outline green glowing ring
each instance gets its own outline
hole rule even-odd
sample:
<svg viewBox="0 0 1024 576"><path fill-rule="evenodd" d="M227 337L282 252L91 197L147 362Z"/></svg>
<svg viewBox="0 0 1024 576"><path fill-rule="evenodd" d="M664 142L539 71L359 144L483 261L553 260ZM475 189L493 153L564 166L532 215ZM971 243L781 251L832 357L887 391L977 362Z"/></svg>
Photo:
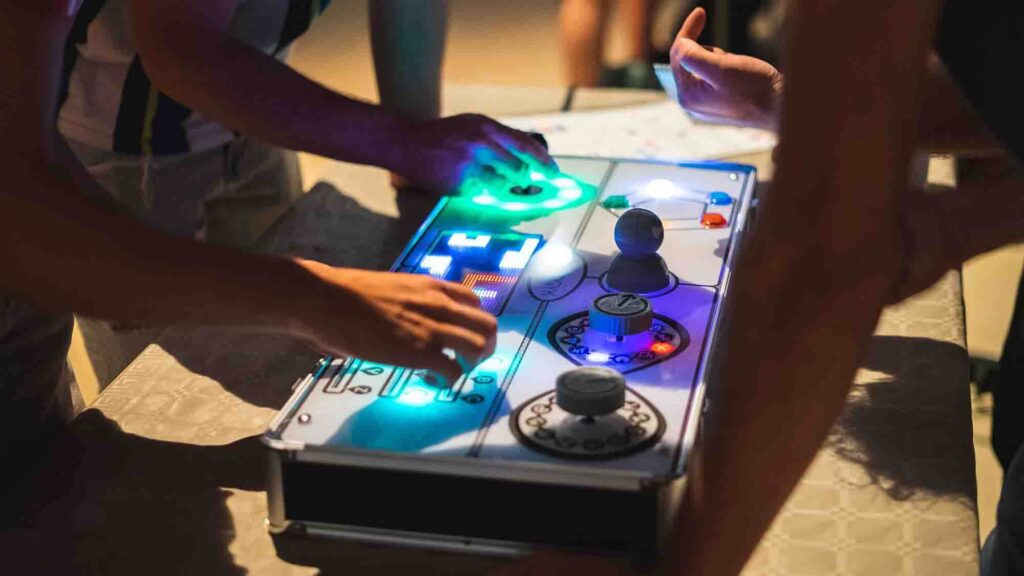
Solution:
<svg viewBox="0 0 1024 576"><path fill-rule="evenodd" d="M540 192L532 196L524 196L513 194L509 189L495 190L485 187L481 182L468 182L464 185L463 194L475 204L509 212L550 211L569 207L577 203L586 196L583 189L586 185L575 179L564 175L549 178L539 172L534 171L530 172L530 182L523 184L527 186L533 185L542 188Z"/></svg>

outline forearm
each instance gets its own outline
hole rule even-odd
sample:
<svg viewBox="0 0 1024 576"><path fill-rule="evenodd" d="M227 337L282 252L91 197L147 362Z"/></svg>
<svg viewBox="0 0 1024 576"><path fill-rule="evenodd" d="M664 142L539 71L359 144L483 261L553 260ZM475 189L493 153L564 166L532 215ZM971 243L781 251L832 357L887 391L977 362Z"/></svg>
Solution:
<svg viewBox="0 0 1024 576"><path fill-rule="evenodd" d="M51 308L137 324L221 324L296 332L301 328L300 304L290 298L313 284L300 264L287 260L249 255L155 232L107 205L85 198L66 165L40 161L41 154L13 159L22 162L17 171L24 173L31 167L32 181L19 182L0 197L0 267L6 272L0 291Z"/></svg>
<svg viewBox="0 0 1024 576"><path fill-rule="evenodd" d="M224 35L200 35L199 39L187 47L176 45L172 54L163 47L144 52L142 58L156 87L173 98L234 130L285 148L304 151L341 160L391 169L399 168L403 136L409 133L410 121L376 106L341 95L303 76L278 60ZM225 71L230 71L230 80L225 80Z"/></svg>
<svg viewBox="0 0 1024 576"><path fill-rule="evenodd" d="M431 119L440 116L441 74L445 47L448 5L447 0L375 0L369 5L372 49L380 102L384 108L410 118Z"/></svg>
<svg viewBox="0 0 1024 576"><path fill-rule="evenodd" d="M723 363L706 425L701 458L690 472L687 498L679 523L681 557L678 574L723 576L738 573L816 453L839 413L884 301L889 297L900 267L894 248L902 243L893 198L905 183L916 127L920 83L936 7L914 1L817 3L809 0L792 5L789 37L786 44L787 91L782 111L781 142L775 188L786 192L763 199L757 223L734 277L729 322L723 332Z"/></svg>
<svg viewBox="0 0 1024 576"><path fill-rule="evenodd" d="M706 422L700 453L688 472L687 493L679 521L681 564L673 573L688 576L737 574L802 476L827 435L844 402L854 374L888 293L891 279L881 274L872 278L847 278L852 281L840 294L834 285L815 285L797 281L781 285L756 297L749 293L734 294L736 304L729 314L738 320L727 325L727 330L736 330L723 341L724 366L716 378L722 390L715 392ZM734 290L744 283L774 274L764 269L735 277ZM830 266L808 266L811 261L793 263L826 278L835 270ZM764 309L788 311L775 318Z"/></svg>

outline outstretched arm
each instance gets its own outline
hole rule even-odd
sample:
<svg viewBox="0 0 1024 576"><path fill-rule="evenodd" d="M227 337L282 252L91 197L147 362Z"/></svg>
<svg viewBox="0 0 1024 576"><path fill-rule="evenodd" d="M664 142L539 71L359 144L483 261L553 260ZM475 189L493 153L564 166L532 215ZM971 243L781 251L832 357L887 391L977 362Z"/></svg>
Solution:
<svg viewBox="0 0 1024 576"><path fill-rule="evenodd" d="M730 321L723 331L723 365L707 419L703 444L689 474L688 492L678 526L678 561L675 574L720 576L738 573L820 447L840 411L883 305L889 300L906 262L906 245L899 216L918 119L922 83L939 3L913 0L820 2L802 0L792 3L785 53L787 84L781 115L781 145L775 193L762 200L758 221L734 277Z"/></svg>
<svg viewBox="0 0 1024 576"><path fill-rule="evenodd" d="M782 97L783 75L767 62L748 56L728 53L718 48L701 46L696 42L706 23L706 14L702 8L696 8L686 19L673 44L671 56L680 104L692 114L705 120L773 130L777 128L779 107ZM918 150L936 153L993 153L1002 148L970 106L938 58L930 57L928 65L922 103L922 117L918 129Z"/></svg>
<svg viewBox="0 0 1024 576"><path fill-rule="evenodd" d="M0 292L45 306L125 322L153 324L218 324L294 334L333 354L352 354L373 360L434 370L452 379L464 368L444 354L445 347L459 352L467 366L490 354L497 322L479 309L479 299L468 289L424 277L331 268L314 262L257 256L162 234L148 229L113 206L69 154L54 125L64 41L70 24L68 5L27 4L18 0L0 0L0 134L0 172L8 178L0 193ZM343 334L345 324L369 327L357 336Z"/></svg>
<svg viewBox="0 0 1024 576"><path fill-rule="evenodd" d="M554 167L546 151L529 136L481 116L462 116L448 119L417 121L374 105L343 96L307 78L273 57L233 39L228 32L237 0L182 0L172 3L147 0L130 1L131 22L144 68L156 87L173 98L238 131L286 148L306 151L336 159L382 167L438 192L453 192L466 178L490 179L495 186L511 184L506 180L519 174L527 162Z"/></svg>

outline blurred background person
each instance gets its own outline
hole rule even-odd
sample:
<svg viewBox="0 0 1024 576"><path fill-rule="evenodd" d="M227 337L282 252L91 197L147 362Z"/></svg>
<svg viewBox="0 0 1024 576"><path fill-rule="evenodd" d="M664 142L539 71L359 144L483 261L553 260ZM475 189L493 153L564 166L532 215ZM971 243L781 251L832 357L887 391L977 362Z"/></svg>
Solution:
<svg viewBox="0 0 1024 576"><path fill-rule="evenodd" d="M656 4L656 0L616 0L616 7L627 35L627 63L620 68L610 69L605 67L603 59L606 41L611 0L563 0L560 8L561 48L569 84L573 86L626 86L638 88L657 88L657 82L650 70L650 64L653 51L651 36L652 21Z"/></svg>

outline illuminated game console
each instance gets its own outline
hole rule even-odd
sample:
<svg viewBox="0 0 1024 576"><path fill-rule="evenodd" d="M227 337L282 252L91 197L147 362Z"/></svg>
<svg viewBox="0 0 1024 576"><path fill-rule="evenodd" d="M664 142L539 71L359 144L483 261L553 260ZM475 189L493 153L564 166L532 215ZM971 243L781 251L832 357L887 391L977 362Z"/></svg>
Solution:
<svg viewBox="0 0 1024 576"><path fill-rule="evenodd" d="M438 387L426 372L347 358L325 358L297 389L262 438L270 448L269 525L274 532L320 535L362 541L494 553L522 553L542 546L648 556L656 550L669 525L703 409L707 370L738 240L743 233L756 179L751 167L725 164L666 164L581 158L558 158L563 175L549 178L533 172L528 181L505 192L469 185L464 196L442 200L392 268L397 271L425 274L466 285L478 295L485 310L499 317L496 353L449 387Z"/></svg>

